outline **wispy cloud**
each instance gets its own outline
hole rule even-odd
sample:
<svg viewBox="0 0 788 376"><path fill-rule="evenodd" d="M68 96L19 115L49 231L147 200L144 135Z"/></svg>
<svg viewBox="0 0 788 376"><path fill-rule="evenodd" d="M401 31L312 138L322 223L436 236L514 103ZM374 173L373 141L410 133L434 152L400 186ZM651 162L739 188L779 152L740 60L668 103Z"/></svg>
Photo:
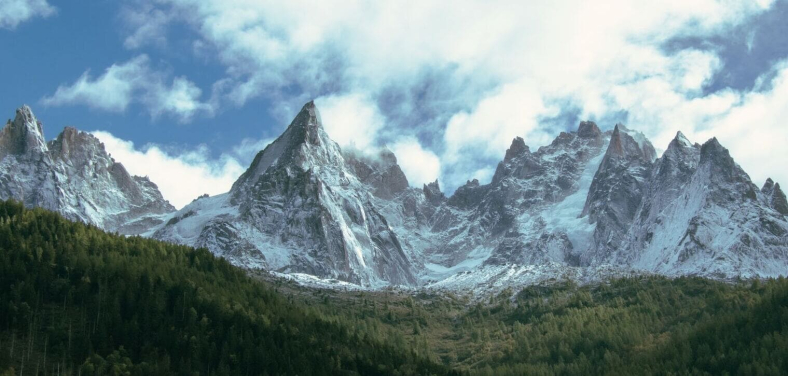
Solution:
<svg viewBox="0 0 788 376"><path fill-rule="evenodd" d="M45 0L4 0L0 2L0 28L11 29L15 29L19 24L27 21L33 18L40 17L48 17L56 13L56 8L52 6Z"/></svg>
<svg viewBox="0 0 788 376"><path fill-rule="evenodd" d="M154 118L164 115L170 115L182 122L188 122L197 114L213 114L213 106L209 103L200 101L201 91L195 84L184 77L176 77L170 81L168 74L152 69L149 56L143 54L121 64L114 64L105 70L103 74L95 78L91 77L90 71L86 71L72 84L59 86L53 95L42 98L42 104L49 106L75 105L79 104L106 111L119 112L125 111L134 102L143 104Z"/></svg>
<svg viewBox="0 0 788 376"><path fill-rule="evenodd" d="M180 17L163 17L153 33L138 27L129 35L142 44L146 38L166 38L168 22L182 22L198 35L194 43L216 52L214 61L226 67L227 76L216 85L225 102L238 106L262 95L286 108L296 108L307 99L322 98L331 120L325 122L329 132L343 144L393 144L402 139L417 140L420 149L440 157L440 175L450 191L472 174L485 179L514 136L523 136L531 146L538 146L572 125L547 126L543 119L558 118L568 104L580 117L595 120L621 118L661 142L678 127L689 128L703 127L724 135L723 122L714 122L732 111L748 94L724 90L707 94L704 89L723 66L716 52L688 48L665 50L664 43L681 37L723 35L769 9L771 1L672 0L646 3L617 0L602 3L577 0L551 2L461 1L448 5L436 2L323 2L299 1L268 3L249 0L160 0L140 2L147 13L163 12Z"/></svg>
<svg viewBox="0 0 788 376"><path fill-rule="evenodd" d="M124 46L128 49L138 49L148 45L153 45L159 47L165 47L167 43L166 32L167 24L174 20L175 14L154 7L150 5L144 4L137 8L124 7L121 12L121 18L127 26L130 31L128 36L124 39Z"/></svg>

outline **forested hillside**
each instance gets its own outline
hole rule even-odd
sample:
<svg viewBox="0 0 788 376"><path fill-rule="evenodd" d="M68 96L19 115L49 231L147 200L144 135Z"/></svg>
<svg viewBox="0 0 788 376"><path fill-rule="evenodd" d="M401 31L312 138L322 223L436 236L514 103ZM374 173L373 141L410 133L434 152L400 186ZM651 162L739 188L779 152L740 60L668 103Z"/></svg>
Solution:
<svg viewBox="0 0 788 376"><path fill-rule="evenodd" d="M253 277L207 252L150 240L109 234L40 209L27 210L16 202L0 202L0 375L336 375L418 374L551 375L619 374L780 375L788 371L788 284L784 279L723 283L697 278L638 277L585 286L565 282L529 287L476 301L463 296L431 291L397 291L355 292L309 289L281 280Z"/></svg>
<svg viewBox="0 0 788 376"><path fill-rule="evenodd" d="M403 347L395 348L387 343L398 343L383 333L373 336L355 329L347 320L323 315L318 311L292 302L265 285L246 276L244 272L208 252L135 237L129 238L105 233L94 227L67 221L56 214L39 209L27 210L19 203L5 202L0 205L0 374L156 375L161 374L199 375L223 375L452 374L448 368L434 364Z"/></svg>

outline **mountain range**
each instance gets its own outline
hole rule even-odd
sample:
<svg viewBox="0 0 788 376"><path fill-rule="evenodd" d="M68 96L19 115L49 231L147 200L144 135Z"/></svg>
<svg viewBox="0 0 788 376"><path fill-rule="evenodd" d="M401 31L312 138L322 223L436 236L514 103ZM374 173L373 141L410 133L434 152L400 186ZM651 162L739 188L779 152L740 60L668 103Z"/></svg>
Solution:
<svg viewBox="0 0 788 376"><path fill-rule="evenodd" d="M67 126L53 141L45 142L42 125L28 106L17 109L14 121L9 120L0 133L0 199L15 199L30 207L40 207L61 213L66 218L92 224L107 230L129 235L138 233L163 222L164 215L172 212L176 209L163 198L156 185L147 178L130 175L121 163L117 163L106 151L103 144L92 135Z"/></svg>
<svg viewBox="0 0 788 376"><path fill-rule="evenodd" d="M14 199L61 213L68 218L127 235L139 235L207 249L241 267L266 270L299 279L337 286L381 287L391 285L467 288L498 286L556 278L597 279L619 273L652 273L672 276L694 275L720 279L784 276L788 267L788 200L778 184L769 179L759 189L716 138L697 145L679 132L660 157L645 135L619 124L605 132L592 122L581 122L575 132L562 132L552 143L532 151L519 136L512 141L489 184L471 180L447 197L437 181L414 189L390 150L363 151L342 149L327 135L315 104L307 102L282 135L262 150L226 194L200 197L176 212L149 179L130 175L93 135L68 127L52 141L45 142L41 123L25 105L0 133L0 199Z"/></svg>

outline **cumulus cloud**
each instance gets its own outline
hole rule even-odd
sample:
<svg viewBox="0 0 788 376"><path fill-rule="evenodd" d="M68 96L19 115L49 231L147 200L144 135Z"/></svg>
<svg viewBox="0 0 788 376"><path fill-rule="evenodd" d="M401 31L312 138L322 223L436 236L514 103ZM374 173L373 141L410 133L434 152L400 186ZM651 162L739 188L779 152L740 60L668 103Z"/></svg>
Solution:
<svg viewBox="0 0 788 376"><path fill-rule="evenodd" d="M558 108L548 108L539 93L531 86L527 84L509 84L503 86L499 91L483 99L469 112L462 111L454 115L448 122L444 136L446 147L444 157L447 162L453 163L460 159L464 152L470 152L474 155L499 158L509 145L514 137L530 133L537 129L539 119L544 116L556 115Z"/></svg>
<svg viewBox="0 0 788 376"><path fill-rule="evenodd" d="M15 29L19 24L36 17L48 17L56 13L56 9L45 0L4 0L0 2L0 28L11 29Z"/></svg>
<svg viewBox="0 0 788 376"><path fill-rule="evenodd" d="M101 131L95 131L91 132L103 142L107 151L133 175L148 176L159 188L165 199L169 200L176 208L181 208L199 196L206 193L213 195L228 192L235 180L246 170L235 157L224 155L219 158L211 158L208 151L205 147L182 151L177 153L169 152L159 146L152 144L137 147L132 142L120 139L107 132Z"/></svg>
<svg viewBox="0 0 788 376"><path fill-rule="evenodd" d="M392 150L397 157L398 163L412 186L419 187L434 181L439 178L441 167L441 162L437 155L431 151L425 150L417 139L413 137L410 137L401 139L388 147Z"/></svg>
<svg viewBox="0 0 788 376"><path fill-rule="evenodd" d="M170 115L182 122L188 122L197 114L213 114L212 104L200 101L201 91L196 85L184 77L176 77L169 83L168 74L152 69L150 58L143 54L123 63L110 65L103 74L95 78L91 77L90 71L86 71L72 84L59 86L53 95L42 98L42 104L50 106L75 105L79 104L106 111L119 112L125 111L133 102L144 104L153 118L165 114Z"/></svg>
<svg viewBox="0 0 788 376"><path fill-rule="evenodd" d="M292 1L281 4L246 0L142 0L147 12L161 11L184 16L164 18L150 38L159 38L166 30L165 23L179 20L196 32L196 45L216 51L214 60L226 67L227 76L219 83L227 103L239 106L261 95L287 108L296 107L306 98L317 97L330 134L342 144L354 143L360 147L415 136L421 149L441 157L440 174L450 192L469 175L486 178L514 136L523 136L531 146L539 146L576 123L547 128L542 120L555 117L569 105L583 118L594 120L611 119L624 113L629 125L655 138L659 145L677 128L705 128L724 135L723 122L715 122L742 104L747 94L728 91L705 93L704 88L723 66L715 52L689 49L675 51L663 49L666 42L677 37L722 35L768 9L772 1L671 0L654 2L562 0L553 2L461 1L448 5L435 2L326 2ZM144 43L146 32L140 25L129 35ZM426 114L417 120L404 113Z"/></svg>
<svg viewBox="0 0 788 376"><path fill-rule="evenodd" d="M318 98L315 102L319 109L323 125L330 137L341 146L354 148L363 151L368 151L376 142L375 138L384 121L376 105L367 98L357 95L343 95L341 96L331 96Z"/></svg>
<svg viewBox="0 0 788 376"><path fill-rule="evenodd" d="M785 167L785 163L788 159L788 128L785 121L788 117L788 60L777 62L774 68L776 74L767 90L744 93L736 100L732 99L733 104L719 116L707 119L707 121L696 123L691 130L694 141L702 142L712 137L717 137L723 145L730 149L732 156L751 176L756 184L762 184L769 176L784 185L788 185L788 171Z"/></svg>

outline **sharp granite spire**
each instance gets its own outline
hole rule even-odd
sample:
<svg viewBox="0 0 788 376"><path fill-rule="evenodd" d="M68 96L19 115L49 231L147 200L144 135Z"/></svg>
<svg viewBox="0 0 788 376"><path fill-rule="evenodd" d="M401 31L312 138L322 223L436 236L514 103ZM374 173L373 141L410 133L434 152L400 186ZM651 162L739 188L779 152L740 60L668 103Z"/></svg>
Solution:
<svg viewBox="0 0 788 376"><path fill-rule="evenodd" d="M110 231L115 231L127 234L140 234L161 223L161 217L175 209L163 198L156 185L145 178L130 175L122 165L111 158L100 141L95 136L67 126L53 141L45 142L42 125L27 105L16 110L16 118L7 124L0 134L0 199L15 199L23 202L30 207L36 206L59 212L67 218L93 224Z"/></svg>

